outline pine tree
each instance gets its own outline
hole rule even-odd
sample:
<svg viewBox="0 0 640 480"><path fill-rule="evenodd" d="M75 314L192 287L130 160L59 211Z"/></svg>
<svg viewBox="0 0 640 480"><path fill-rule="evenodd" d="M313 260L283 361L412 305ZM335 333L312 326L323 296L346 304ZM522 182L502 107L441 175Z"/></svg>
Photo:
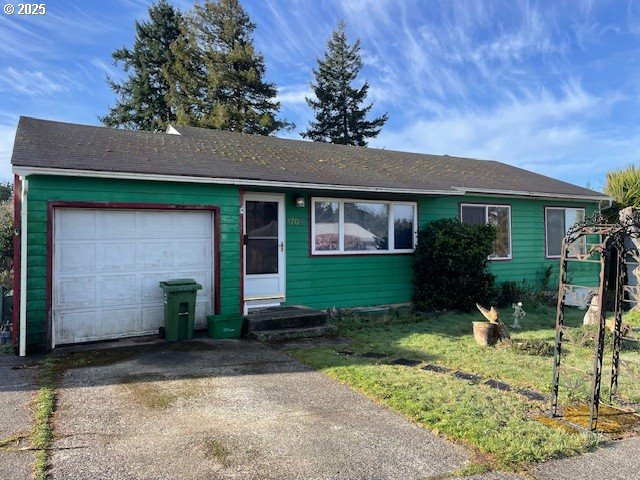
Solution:
<svg viewBox="0 0 640 480"><path fill-rule="evenodd" d="M169 84L168 102L176 111L176 124L183 125L199 126L199 121L206 110L205 104L207 96L204 60L193 33L187 26L187 22L183 21L181 27L181 35L171 46L174 63L163 70L165 78Z"/></svg>
<svg viewBox="0 0 640 480"><path fill-rule="evenodd" d="M156 131L165 128L167 124L175 120L175 113L166 100L170 89L167 80L167 70L175 61L170 46L179 38L181 14L165 0L160 0L149 8L149 21L135 22L136 36L132 49L125 47L115 50L112 55L115 65L122 63L125 72L129 74L120 84L107 76L107 81L117 97L115 106L111 107L108 114L100 118L101 122L107 126Z"/></svg>
<svg viewBox="0 0 640 480"><path fill-rule="evenodd" d="M275 118L281 106L275 99L277 92L275 85L264 80L266 70L263 56L254 49L252 37L255 25L238 0L206 0L202 3L196 2L191 13L185 19L183 40L174 43L172 51L177 60L173 70L176 76L170 96L176 105L179 123L209 128L268 135L280 129L293 127L288 122Z"/></svg>
<svg viewBox="0 0 640 480"><path fill-rule="evenodd" d="M316 82L311 84L316 99L306 98L307 103L314 111L315 121L310 122L309 128L301 135L314 141L363 146L367 145L366 139L376 137L388 119L387 113L370 121L366 117L372 108L373 103L363 107L370 85L366 81L359 89L353 86L363 65L360 54L361 44L359 38L351 47L348 43L345 31L346 25L341 20L327 43L327 49L323 59L317 59L318 68L313 70Z"/></svg>

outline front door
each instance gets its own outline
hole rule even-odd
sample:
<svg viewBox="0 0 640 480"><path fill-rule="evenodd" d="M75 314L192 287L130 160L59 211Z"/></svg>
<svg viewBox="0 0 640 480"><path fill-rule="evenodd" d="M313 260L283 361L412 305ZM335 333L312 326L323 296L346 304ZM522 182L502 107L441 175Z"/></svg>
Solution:
<svg viewBox="0 0 640 480"><path fill-rule="evenodd" d="M247 193L244 198L244 299L246 308L275 305L285 301L285 207L283 194L267 194Z"/></svg>

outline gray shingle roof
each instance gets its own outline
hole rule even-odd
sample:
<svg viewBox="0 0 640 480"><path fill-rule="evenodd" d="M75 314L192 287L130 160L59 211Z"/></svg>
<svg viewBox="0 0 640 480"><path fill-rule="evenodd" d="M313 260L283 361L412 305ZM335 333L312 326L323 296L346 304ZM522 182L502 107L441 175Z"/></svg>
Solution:
<svg viewBox="0 0 640 480"><path fill-rule="evenodd" d="M451 192L459 189L471 191L491 191L516 194L529 193L562 197L566 196L607 197L597 192L499 162L444 156L328 144L186 127L176 126L181 135L120 130L21 117L18 125L12 159L13 166L144 174L233 179L270 182L341 186L366 189Z"/></svg>

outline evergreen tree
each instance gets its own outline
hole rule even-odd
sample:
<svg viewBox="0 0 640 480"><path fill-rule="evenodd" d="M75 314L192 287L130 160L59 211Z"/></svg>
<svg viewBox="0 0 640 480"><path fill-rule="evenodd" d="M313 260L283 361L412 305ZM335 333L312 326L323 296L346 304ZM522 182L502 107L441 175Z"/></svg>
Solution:
<svg viewBox="0 0 640 480"><path fill-rule="evenodd" d="M376 137L388 119L387 113L372 120L367 120L366 116L373 107L373 103L363 107L370 86L366 81L359 89L353 86L363 65L360 54L360 42L359 38L351 47L347 41L344 22L341 20L328 42L324 58L317 60L318 68L313 70L316 81L311 87L317 99L306 98L307 103L314 111L315 121L310 122L309 128L301 135L314 141L363 146L367 145L366 139Z"/></svg>
<svg viewBox="0 0 640 480"><path fill-rule="evenodd" d="M176 60L173 70L175 77L170 97L176 106L179 123L209 128L268 135L275 131L292 126L288 122L275 118L281 106L275 99L277 92L275 85L264 80L265 65L263 56L254 49L252 37L255 25L238 0L205 0L203 4L196 2L191 13L187 16L184 23L183 40L174 43L172 50Z"/></svg>
<svg viewBox="0 0 640 480"><path fill-rule="evenodd" d="M149 20L135 23L136 36L132 49L125 47L115 50L112 55L115 65L122 63L125 72L130 75L120 83L107 77L108 84L117 96L116 103L104 117L100 117L101 122L107 126L156 131L163 129L177 117L168 102L169 85L167 81L168 68L176 62L170 47L179 38L181 14L165 0L160 0L149 8Z"/></svg>
<svg viewBox="0 0 640 480"><path fill-rule="evenodd" d="M174 107L176 114L176 123L180 125L200 126L200 120L206 111L207 87L207 79L204 66L204 61L202 53L198 47L196 39L191 29L187 27L188 23L186 19L182 23L180 36L171 46L174 63L164 69L165 78L169 84L168 102Z"/></svg>

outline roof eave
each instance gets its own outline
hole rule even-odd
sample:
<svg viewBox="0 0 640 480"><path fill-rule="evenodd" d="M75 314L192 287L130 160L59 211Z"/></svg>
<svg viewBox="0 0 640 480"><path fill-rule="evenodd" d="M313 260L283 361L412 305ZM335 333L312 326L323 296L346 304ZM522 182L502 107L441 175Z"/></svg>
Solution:
<svg viewBox="0 0 640 480"><path fill-rule="evenodd" d="M592 201L611 201L610 197L602 196L559 194L503 190L494 190L460 187L453 187L448 190L416 189L385 187L376 187L355 185L322 184L299 182L277 181L219 177L204 177L126 172L114 172L95 170L69 169L24 166L13 165L13 173L21 176L36 175L44 175L107 178L137 180L216 184L228 184L241 186L274 187L308 189L388 193L407 194L456 196L468 194L478 194L511 196L553 198Z"/></svg>
<svg viewBox="0 0 640 480"><path fill-rule="evenodd" d="M36 175L46 175L103 178L157 181L236 185L241 186L274 187L307 189L353 191L389 193L439 195L460 195L461 192L453 190L434 190L363 186L279 181L221 177L208 177L173 175L121 172L113 172L94 170L66 169L13 165L13 173L21 176Z"/></svg>
<svg viewBox="0 0 640 480"><path fill-rule="evenodd" d="M465 187L452 187L452 189L468 194L504 195L512 196L525 197L550 198L596 201L613 201L613 198L605 195L593 195L571 194L563 194L543 192L520 191L510 190L484 189Z"/></svg>

